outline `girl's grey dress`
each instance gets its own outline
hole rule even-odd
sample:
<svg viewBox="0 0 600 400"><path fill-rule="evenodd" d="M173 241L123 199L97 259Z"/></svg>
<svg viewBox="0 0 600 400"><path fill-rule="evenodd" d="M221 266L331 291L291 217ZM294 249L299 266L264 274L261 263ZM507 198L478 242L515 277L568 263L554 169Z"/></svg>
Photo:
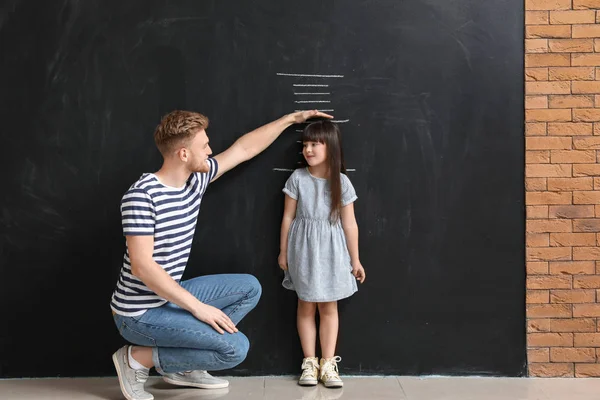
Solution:
<svg viewBox="0 0 600 400"><path fill-rule="evenodd" d="M340 221L330 223L331 197L328 179L313 177L305 167L295 170L286 182L283 192L297 201L296 215L290 227L288 238L288 269L285 274L282 284L286 289L295 290L300 299L309 302L326 302L339 300L350 296L357 291L356 279L351 273L352 268L344 232ZM342 207L357 200L356 192L346 174L341 174L342 192Z"/></svg>

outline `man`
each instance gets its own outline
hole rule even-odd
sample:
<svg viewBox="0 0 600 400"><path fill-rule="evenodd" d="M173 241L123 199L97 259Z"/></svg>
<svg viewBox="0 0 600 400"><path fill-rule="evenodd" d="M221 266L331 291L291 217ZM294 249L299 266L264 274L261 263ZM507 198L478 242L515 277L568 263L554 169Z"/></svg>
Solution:
<svg viewBox="0 0 600 400"><path fill-rule="evenodd" d="M164 117L154 133L155 142L164 159L161 169L155 173L143 174L122 197L121 208L123 232L126 237L126 250L120 275L110 303L115 321L121 335L136 346L125 346L112 355L122 392L128 400L150 400L154 397L143 388L150 368L155 367L165 381L176 385L203 388L223 388L228 386L228 381L210 376L207 371L233 368L244 360L249 348L249 341L236 327L240 320L256 306L261 294L261 286L254 276L243 274L228 274L203 276L181 282L190 252L201 200L209 184L239 164L252 158L267 148L285 129L295 123L301 123L312 117L332 117L317 111L308 111L292 113L259 128L239 138L230 148L212 158L207 133L208 119L198 112L174 111Z"/></svg>

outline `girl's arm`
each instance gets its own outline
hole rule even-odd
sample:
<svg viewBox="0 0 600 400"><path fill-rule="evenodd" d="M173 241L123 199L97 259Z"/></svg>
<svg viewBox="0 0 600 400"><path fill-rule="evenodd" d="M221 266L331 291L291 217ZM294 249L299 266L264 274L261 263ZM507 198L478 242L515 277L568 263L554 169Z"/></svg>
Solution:
<svg viewBox="0 0 600 400"><path fill-rule="evenodd" d="M361 264L359 257L359 252L358 239L359 235L357 222L356 222L353 203L351 203L341 208L341 218L342 226L344 231L349 252L351 259L352 269L352 273L362 284L366 278L366 274Z"/></svg>
<svg viewBox="0 0 600 400"><path fill-rule="evenodd" d="M288 236L290 226L295 217L296 211L297 201L292 198L286 194L285 197L284 209L284 213L281 226L280 241L280 254L278 260L279 265L282 270L287 270L287 258Z"/></svg>

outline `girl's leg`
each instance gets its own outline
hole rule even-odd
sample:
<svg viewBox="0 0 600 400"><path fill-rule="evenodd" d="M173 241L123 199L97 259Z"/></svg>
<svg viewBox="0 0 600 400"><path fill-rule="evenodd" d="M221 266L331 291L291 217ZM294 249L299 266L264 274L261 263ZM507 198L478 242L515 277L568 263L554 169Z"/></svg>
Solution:
<svg viewBox="0 0 600 400"><path fill-rule="evenodd" d="M343 383L339 376L337 364L341 359L335 356L339 324L337 302L328 302L326 303L318 303L320 322L320 337L322 356L320 363L320 380L326 387L333 388L342 387Z"/></svg>
<svg viewBox="0 0 600 400"><path fill-rule="evenodd" d="M337 302L318 303L320 323L320 339L322 354L322 358L327 359L333 358L335 355L338 333L339 324Z"/></svg>
<svg viewBox="0 0 600 400"><path fill-rule="evenodd" d="M315 319L316 313L316 303L306 302L302 300L298 299L297 318L297 327L305 359L306 358L311 357L315 357L316 351L316 323Z"/></svg>

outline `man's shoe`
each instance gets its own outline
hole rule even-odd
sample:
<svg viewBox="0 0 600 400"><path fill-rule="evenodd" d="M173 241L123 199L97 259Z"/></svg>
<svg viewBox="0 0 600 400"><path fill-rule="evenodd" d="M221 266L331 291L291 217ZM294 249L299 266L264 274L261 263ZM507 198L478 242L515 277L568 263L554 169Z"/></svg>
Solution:
<svg viewBox="0 0 600 400"><path fill-rule="evenodd" d="M227 388L230 384L227 380L215 377L214 377L204 370L196 370L194 371L188 371L173 373L165 373L163 376L163 380L168 383L175 385L193 387L205 389L216 389Z"/></svg>
<svg viewBox="0 0 600 400"><path fill-rule="evenodd" d="M154 399L153 395L144 390L144 385L148 378L149 369L137 370L130 367L128 360L128 346L124 346L112 355L113 362L115 366L118 377L121 390L127 400L152 400Z"/></svg>

